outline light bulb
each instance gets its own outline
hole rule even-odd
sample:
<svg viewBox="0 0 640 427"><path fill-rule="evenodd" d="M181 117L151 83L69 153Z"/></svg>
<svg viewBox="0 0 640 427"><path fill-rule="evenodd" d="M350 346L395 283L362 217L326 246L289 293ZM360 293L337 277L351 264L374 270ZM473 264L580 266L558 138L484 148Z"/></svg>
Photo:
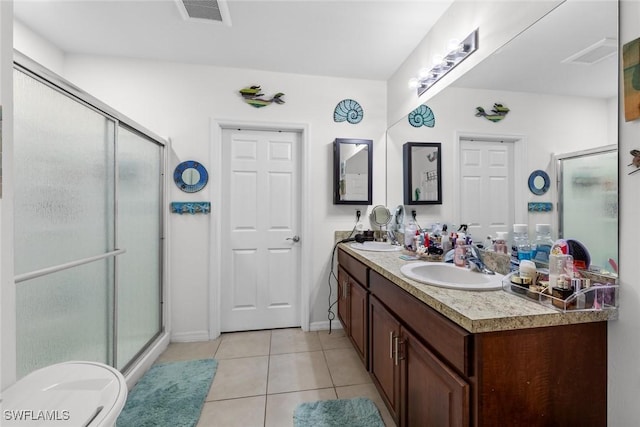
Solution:
<svg viewBox="0 0 640 427"><path fill-rule="evenodd" d="M408 82L408 87L411 89L416 89L419 85L419 80L416 78L410 78Z"/></svg>

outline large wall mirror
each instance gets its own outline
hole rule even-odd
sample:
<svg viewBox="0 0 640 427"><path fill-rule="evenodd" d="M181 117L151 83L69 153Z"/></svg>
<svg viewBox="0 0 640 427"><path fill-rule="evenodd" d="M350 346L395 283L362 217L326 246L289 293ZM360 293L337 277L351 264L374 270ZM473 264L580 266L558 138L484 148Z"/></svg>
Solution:
<svg viewBox="0 0 640 427"><path fill-rule="evenodd" d="M534 238L535 224L552 224L552 237L575 238L602 255L592 256L592 265L606 268L608 258L618 260L617 197L612 202L612 194L617 194L617 161L612 166L613 181L583 167L577 172L589 175L597 185L589 186L589 193L578 187L574 193L588 198L590 215L570 220L573 230L562 229L564 223L556 204L561 202L557 180L558 173L554 158L567 153L592 153L600 148L618 144L618 3L610 1L566 1L560 5L443 90L424 101L436 117L434 127L414 127L408 121L408 114L387 130L387 206L406 204L404 187L403 146L408 141L441 141L442 172L440 179L442 187L442 205L415 206L422 226L438 221L450 224L468 223L473 236L480 240L497 231L512 231L512 223L528 223L530 236ZM494 181L489 185L479 185L473 199L462 196L464 162L477 159L469 146L484 150L498 160L509 166L508 179ZM528 177L535 170L545 171L551 178L550 190L539 195L528 190ZM475 115L477 106L489 111L496 102L510 108L509 114L497 123ZM552 203L551 212L528 211L529 203ZM595 221L593 212L603 212L602 221ZM511 147L497 154L496 146ZM588 203L586 198L577 202L566 201L562 203ZM495 198L508 192L512 198ZM465 203L473 205L473 209L462 209ZM584 227L576 227L577 220L585 222ZM594 231L594 227L602 228L602 233ZM606 251L595 250L607 245ZM495 224L495 228L481 228ZM478 172L488 171L483 166Z"/></svg>
<svg viewBox="0 0 640 427"><path fill-rule="evenodd" d="M372 202L372 140L336 138L334 142L334 183L333 187L334 199L334 204L370 205Z"/></svg>
<svg viewBox="0 0 640 427"><path fill-rule="evenodd" d="M442 204L442 190L440 178L441 174L441 155L440 153L441 143L436 143L406 142L403 147L404 191L404 205L432 204Z"/></svg>

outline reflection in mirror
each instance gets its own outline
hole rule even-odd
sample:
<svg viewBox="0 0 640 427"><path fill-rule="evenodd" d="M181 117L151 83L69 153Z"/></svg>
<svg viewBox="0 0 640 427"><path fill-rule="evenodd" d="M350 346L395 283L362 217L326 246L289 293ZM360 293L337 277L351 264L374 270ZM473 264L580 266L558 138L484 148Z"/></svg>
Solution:
<svg viewBox="0 0 640 427"><path fill-rule="evenodd" d="M367 205L371 204L372 192L372 140L356 139L343 139L339 138L334 141L334 204L360 204Z"/></svg>
<svg viewBox="0 0 640 427"><path fill-rule="evenodd" d="M566 1L425 103L437 117L436 126L415 128L409 124L406 116L387 130L387 206L402 203L405 199L402 146L407 141L441 141L442 157L446 160L440 177L443 196L441 205L419 207L423 225L438 222L452 224L468 223L475 239L482 241L487 236L473 232L477 218L461 218L461 168L461 141L472 139L513 142L513 158L508 161L515 173L504 188L514 196L509 207L495 201L496 190L478 198L477 204L496 214L509 214L515 223L528 223L530 238L535 238L535 224L552 224L552 238L568 237L587 242L587 236L561 234L561 224L565 223L556 207L559 200L556 184L558 177L554 156L617 144L618 136L618 1ZM489 107L496 103L507 105L511 111L507 117L496 123L475 116L476 107ZM549 191L537 180L532 186L536 192L529 190L528 177L535 170L542 170L551 177ZM528 203L552 203L551 212L528 211ZM618 260L615 239L607 239L615 246L613 259ZM586 53L590 47L594 48L590 55L576 57L576 53ZM511 226L507 225L497 231L513 231ZM617 216L609 219L617 229ZM617 188L617 183L607 183L609 187ZM609 198L604 205L613 203Z"/></svg>
<svg viewBox="0 0 640 427"><path fill-rule="evenodd" d="M404 202L406 205L423 204L442 204L440 177L441 175L441 168L440 143L429 143L407 142L403 147L404 181Z"/></svg>

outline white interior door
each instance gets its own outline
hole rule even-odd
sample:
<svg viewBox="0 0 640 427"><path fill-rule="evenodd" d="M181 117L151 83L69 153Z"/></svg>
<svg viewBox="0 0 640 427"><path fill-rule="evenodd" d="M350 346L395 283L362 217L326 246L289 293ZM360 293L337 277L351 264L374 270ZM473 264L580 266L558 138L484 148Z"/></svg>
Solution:
<svg viewBox="0 0 640 427"><path fill-rule="evenodd" d="M277 132L227 129L222 132L222 189L221 224L222 237L221 266L221 332L300 326L300 243L296 242L300 220L299 155L300 135L294 132Z"/></svg>
<svg viewBox="0 0 640 427"><path fill-rule="evenodd" d="M486 140L471 140L461 139L459 156L460 162L460 222L469 225L468 230L476 243L483 243L488 235L495 236L497 231L511 231L514 220L514 166L514 143Z"/></svg>

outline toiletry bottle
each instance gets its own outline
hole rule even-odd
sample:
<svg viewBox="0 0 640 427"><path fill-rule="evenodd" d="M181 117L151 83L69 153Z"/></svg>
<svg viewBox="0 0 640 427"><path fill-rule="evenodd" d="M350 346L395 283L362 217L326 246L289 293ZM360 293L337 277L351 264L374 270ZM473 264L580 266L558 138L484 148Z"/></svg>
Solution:
<svg viewBox="0 0 640 427"><path fill-rule="evenodd" d="M513 232L514 247L516 248L518 261L531 259L531 247L528 236L528 224L513 224Z"/></svg>
<svg viewBox="0 0 640 427"><path fill-rule="evenodd" d="M464 267L465 265L466 252L465 237L459 236L456 243L454 254L454 264L459 267Z"/></svg>
<svg viewBox="0 0 640 427"><path fill-rule="evenodd" d="M498 253L502 253L507 254L508 252L507 238L508 232L499 231L495 233L497 236L494 242L494 251Z"/></svg>
<svg viewBox="0 0 640 427"><path fill-rule="evenodd" d="M530 279L532 284L536 285L537 281L537 271L536 266L534 262L530 260L521 260L519 267L519 273L520 277L526 277Z"/></svg>
<svg viewBox="0 0 640 427"><path fill-rule="evenodd" d="M535 240L532 244L532 256L535 261L549 262L549 254L554 242L551 238L551 224L536 224L536 236Z"/></svg>
<svg viewBox="0 0 640 427"><path fill-rule="evenodd" d="M410 220L405 227L404 234L404 242L405 248L411 250L415 251L417 249L414 245L414 238L416 231L416 226L414 221Z"/></svg>

